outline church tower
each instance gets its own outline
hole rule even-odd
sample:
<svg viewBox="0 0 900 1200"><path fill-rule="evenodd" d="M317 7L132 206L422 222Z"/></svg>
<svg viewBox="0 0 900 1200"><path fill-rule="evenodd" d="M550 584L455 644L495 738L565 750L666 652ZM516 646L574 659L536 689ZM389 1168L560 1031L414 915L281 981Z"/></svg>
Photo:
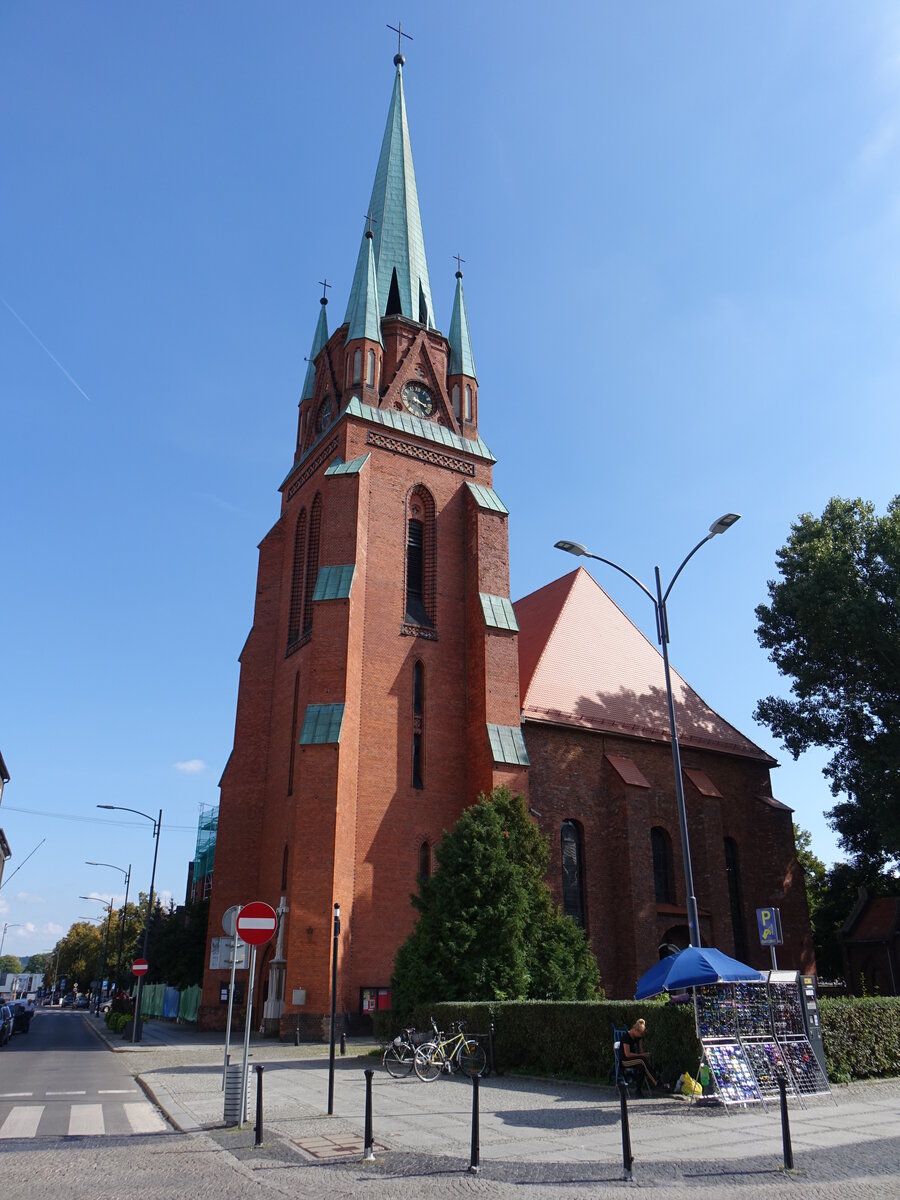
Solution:
<svg viewBox="0 0 900 1200"><path fill-rule="evenodd" d="M344 319L329 336L326 297L322 298L301 398L294 460L282 484L280 517L260 544L254 622L243 649L233 749L222 778L201 1025L223 1028L226 1008L220 996L229 974L210 965L225 909L260 898L283 912L279 937L258 956L257 1000L271 1034L321 1036L328 1030L333 904L341 904L337 1009L351 1029L377 1007L388 1007L393 956L415 922L409 896L432 868L433 847L481 792L503 783L525 791L528 762L520 727L517 627L509 596L507 509L492 488L493 456L478 433L478 388L460 269L446 337L437 327L418 200L403 85L403 58L399 53L387 121Z"/></svg>

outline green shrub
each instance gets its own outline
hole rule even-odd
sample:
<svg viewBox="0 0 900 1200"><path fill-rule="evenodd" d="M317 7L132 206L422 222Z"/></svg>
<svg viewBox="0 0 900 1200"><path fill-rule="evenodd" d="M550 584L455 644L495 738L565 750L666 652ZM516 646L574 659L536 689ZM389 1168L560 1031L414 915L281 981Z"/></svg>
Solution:
<svg viewBox="0 0 900 1200"><path fill-rule="evenodd" d="M491 1019L494 1023L495 1063L499 1069L608 1082L614 1067L613 1028L629 1027L639 1015L648 1022L645 1046L664 1080L674 1081L684 1069L696 1073L701 1050L696 1036L692 1006L664 1002L606 1001L556 1002L543 1001L447 1003L417 1007L412 1022L418 1030L430 1030L430 1017L446 1032L453 1020L464 1020L470 1033L481 1034L486 1048ZM389 1012L374 1014L374 1032L383 1044L400 1031L402 1023Z"/></svg>
<svg viewBox="0 0 900 1200"><path fill-rule="evenodd" d="M900 1074L900 997L868 997L820 999L819 1005L829 1078L836 1082Z"/></svg>

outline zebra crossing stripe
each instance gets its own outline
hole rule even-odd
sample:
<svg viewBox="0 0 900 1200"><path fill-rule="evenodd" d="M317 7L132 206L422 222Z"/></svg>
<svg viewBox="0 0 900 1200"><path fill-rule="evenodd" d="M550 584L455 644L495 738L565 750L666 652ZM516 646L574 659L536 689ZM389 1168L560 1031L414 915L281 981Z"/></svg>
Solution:
<svg viewBox="0 0 900 1200"><path fill-rule="evenodd" d="M148 1103L125 1103L123 1106L126 1117L134 1133L150 1133L165 1132L167 1128L165 1123L158 1113Z"/></svg>
<svg viewBox="0 0 900 1200"><path fill-rule="evenodd" d="M34 1105L30 1106L17 1106L13 1108L0 1128L0 1139L25 1138L31 1138L35 1136L44 1109L44 1105Z"/></svg>
<svg viewBox="0 0 900 1200"><path fill-rule="evenodd" d="M68 1136L89 1135L102 1135L105 1131L103 1115L103 1109L101 1104L87 1104L83 1105L71 1105L70 1116L68 1131Z"/></svg>

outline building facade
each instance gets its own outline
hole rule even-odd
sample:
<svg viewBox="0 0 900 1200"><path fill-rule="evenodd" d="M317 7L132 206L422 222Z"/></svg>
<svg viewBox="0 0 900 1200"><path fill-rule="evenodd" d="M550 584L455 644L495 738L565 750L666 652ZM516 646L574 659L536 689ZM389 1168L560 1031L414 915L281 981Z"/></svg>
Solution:
<svg viewBox="0 0 900 1200"><path fill-rule="evenodd" d="M478 795L501 783L528 795L530 756L532 806L554 845L553 887L589 932L609 995L624 995L684 922L673 831L674 791L666 738L637 717L626 729L589 722L572 702L550 712L541 670L559 632L538 592L514 609L509 598L508 513L492 485L493 456L479 435L479 391L459 270L447 335L436 328L398 53L386 128L346 312L332 333L323 296L300 401L294 460L281 486L281 515L260 544L253 626L242 651L234 744L221 784L208 938L220 937L222 916L230 906L264 899L281 913L279 934L259 958L257 988L267 1030L283 1037L323 1035L331 1006L332 906L341 905L336 1008L349 1027L388 1003L393 954L414 926L410 894L431 870L434 845ZM705 782L692 782L691 817L705 828L694 870L717 881L700 899L704 933L726 949L736 948L735 904L746 915L758 894L775 904L774 883L756 886L751 849L742 859L737 899L719 868L729 838L740 848L762 838L772 841L771 874L789 892L796 884L789 813L767 794L770 759L720 719L719 737L686 755L687 777L712 781L722 794L707 795ZM208 1029L224 1025L226 970L206 970L199 1022ZM671 840L671 893L652 892L654 852L662 869L662 832ZM572 589L560 580L549 588L560 604Z"/></svg>

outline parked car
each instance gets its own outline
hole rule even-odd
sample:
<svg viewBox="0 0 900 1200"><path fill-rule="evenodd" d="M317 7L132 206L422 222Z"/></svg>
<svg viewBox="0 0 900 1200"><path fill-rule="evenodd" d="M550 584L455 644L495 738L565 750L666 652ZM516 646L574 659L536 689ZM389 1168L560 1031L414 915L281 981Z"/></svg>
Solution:
<svg viewBox="0 0 900 1200"><path fill-rule="evenodd" d="M88 1009L90 1005L89 997L83 994L78 996L75 1002L75 1007L78 1009Z"/></svg>
<svg viewBox="0 0 900 1200"><path fill-rule="evenodd" d="M62 997L61 1006L64 1007L73 1007L75 1004L75 997L74 993L68 993Z"/></svg>
<svg viewBox="0 0 900 1200"><path fill-rule="evenodd" d="M12 1001L9 1006L13 1019L13 1028L15 1032L20 1032L27 1033L34 1013L34 1006L24 1000Z"/></svg>
<svg viewBox="0 0 900 1200"><path fill-rule="evenodd" d="M0 1047L7 1044L13 1032L13 1017L9 1005L2 1005L0 1008Z"/></svg>

